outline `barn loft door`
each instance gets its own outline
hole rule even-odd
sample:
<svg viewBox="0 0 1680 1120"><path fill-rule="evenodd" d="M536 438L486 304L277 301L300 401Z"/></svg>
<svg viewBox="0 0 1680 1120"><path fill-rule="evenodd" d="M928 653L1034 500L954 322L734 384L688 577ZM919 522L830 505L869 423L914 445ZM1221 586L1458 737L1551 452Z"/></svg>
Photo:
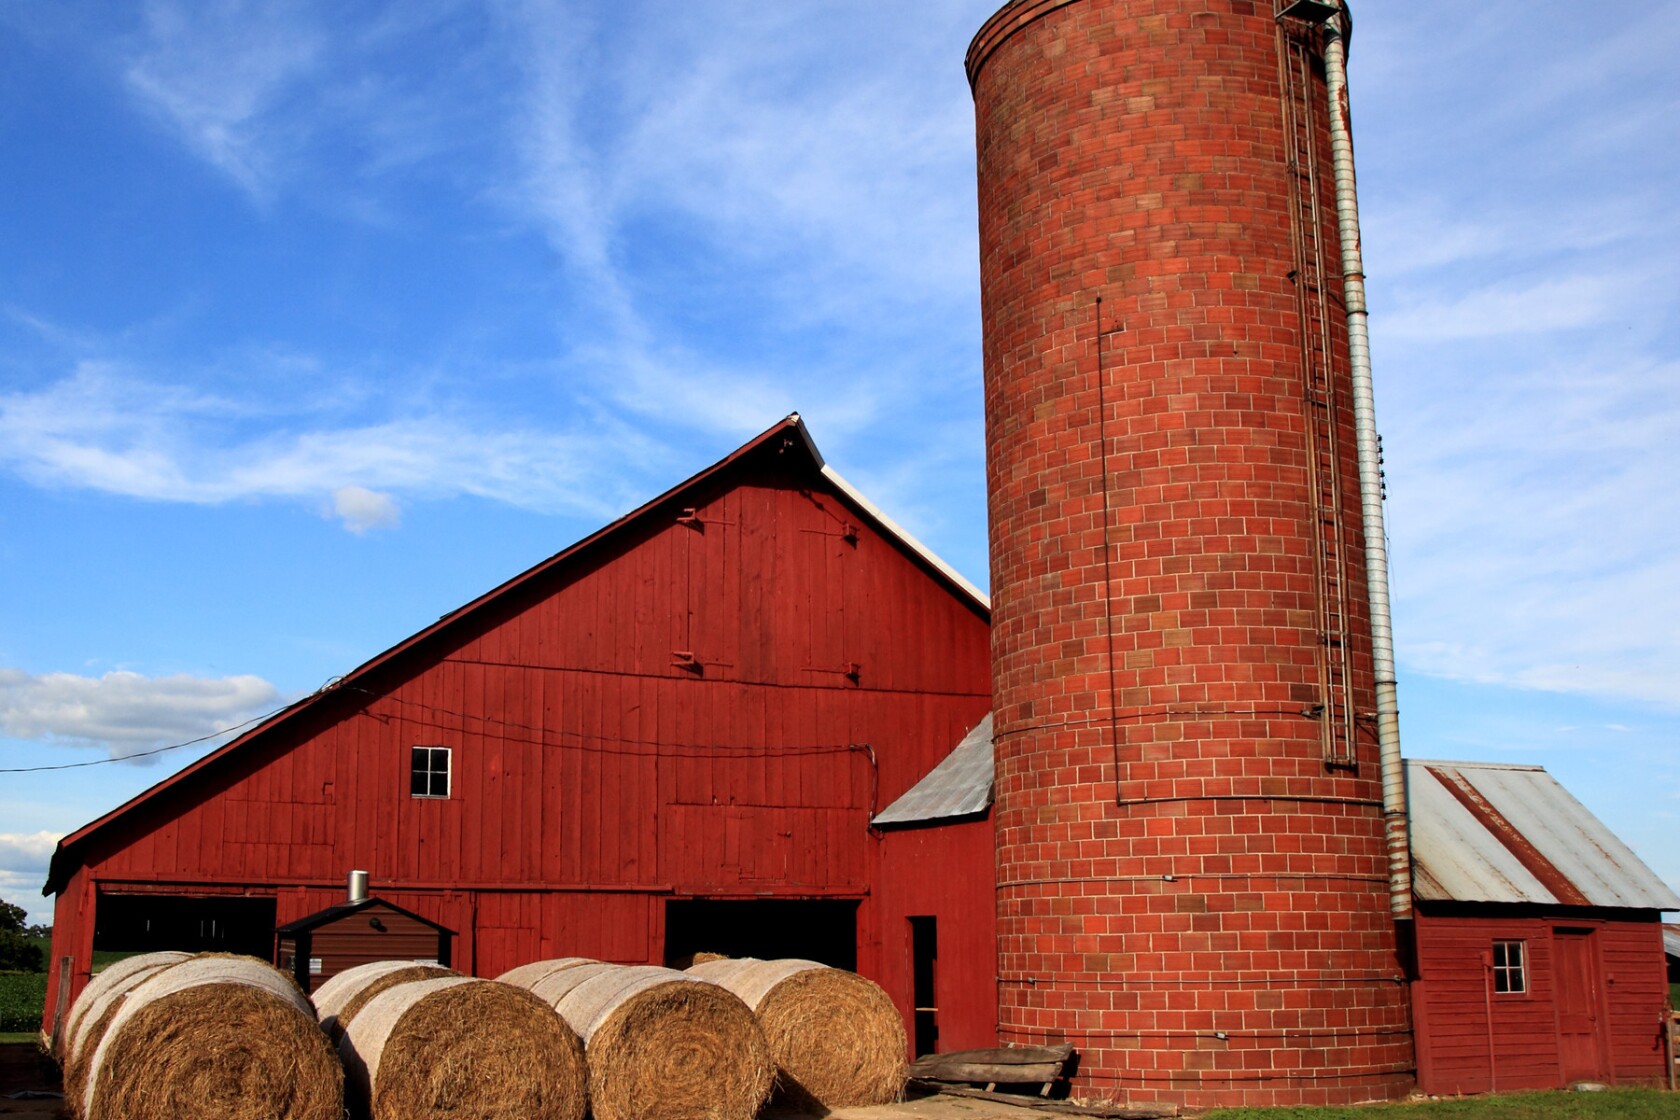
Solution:
<svg viewBox="0 0 1680 1120"><path fill-rule="evenodd" d="M1554 952L1556 964L1556 999L1560 1069L1565 1083L1588 1080L1605 1080L1608 1075L1604 1055L1605 1049L1602 1031L1607 1024L1598 972L1596 946L1592 929L1554 929Z"/></svg>

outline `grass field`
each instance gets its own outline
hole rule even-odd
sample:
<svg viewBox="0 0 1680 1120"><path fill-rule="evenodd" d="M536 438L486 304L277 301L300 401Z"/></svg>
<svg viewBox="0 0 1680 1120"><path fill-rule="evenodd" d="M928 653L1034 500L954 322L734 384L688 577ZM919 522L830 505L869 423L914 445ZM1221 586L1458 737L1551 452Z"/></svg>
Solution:
<svg viewBox="0 0 1680 1120"><path fill-rule="evenodd" d="M47 977L45 973L0 973L0 1032L12 1033L26 1031L33 1033L39 1030Z"/></svg>
<svg viewBox="0 0 1680 1120"><path fill-rule="evenodd" d="M1621 1089L1605 1092L1541 1092L1387 1105L1370 1105L1351 1108L1247 1109L1220 1110L1207 1114L1207 1120L1680 1120L1680 1094L1648 1089Z"/></svg>

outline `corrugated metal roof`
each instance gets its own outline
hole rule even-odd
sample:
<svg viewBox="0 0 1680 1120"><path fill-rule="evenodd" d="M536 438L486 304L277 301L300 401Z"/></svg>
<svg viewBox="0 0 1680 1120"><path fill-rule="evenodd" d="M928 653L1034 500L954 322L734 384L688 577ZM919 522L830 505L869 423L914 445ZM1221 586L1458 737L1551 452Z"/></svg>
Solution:
<svg viewBox="0 0 1680 1120"><path fill-rule="evenodd" d="M1534 766L1413 760L1406 763L1416 895L1420 900L1563 904L1650 909L1680 910L1680 899L1638 857L1542 768Z"/></svg>
<svg viewBox="0 0 1680 1120"><path fill-rule="evenodd" d="M1664 924L1662 933L1664 943L1665 955L1673 957L1680 957L1680 928L1672 924Z"/></svg>
<svg viewBox="0 0 1680 1120"><path fill-rule="evenodd" d="M965 736L947 757L903 795L875 816L872 823L878 825L909 824L958 817L982 812L992 803L993 773L992 715L988 713L981 722Z"/></svg>

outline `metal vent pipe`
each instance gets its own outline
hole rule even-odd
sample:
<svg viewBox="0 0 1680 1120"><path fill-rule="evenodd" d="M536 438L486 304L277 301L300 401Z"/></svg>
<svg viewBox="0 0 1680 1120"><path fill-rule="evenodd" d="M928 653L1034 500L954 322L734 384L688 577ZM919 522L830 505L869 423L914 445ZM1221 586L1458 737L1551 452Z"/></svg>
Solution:
<svg viewBox="0 0 1680 1120"><path fill-rule="evenodd" d="M1377 727L1389 869L1391 913L1398 919L1412 918L1412 880L1404 773L1399 740L1397 691L1382 503L1382 481L1375 413L1362 254L1346 80L1345 9L1326 24L1325 57L1335 193L1339 229L1348 335L1367 589L1370 605Z"/></svg>
<svg viewBox="0 0 1680 1120"><path fill-rule="evenodd" d="M348 876L348 887L347 894L349 903L364 901L368 898L369 882L369 872L365 870L351 870Z"/></svg>

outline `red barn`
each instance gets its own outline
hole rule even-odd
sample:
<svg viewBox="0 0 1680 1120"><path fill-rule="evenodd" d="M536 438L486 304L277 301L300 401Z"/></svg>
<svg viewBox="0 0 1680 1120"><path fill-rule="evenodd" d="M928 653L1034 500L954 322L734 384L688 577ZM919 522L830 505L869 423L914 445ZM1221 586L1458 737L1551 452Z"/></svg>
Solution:
<svg viewBox="0 0 1680 1120"><path fill-rule="evenodd" d="M491 591L60 842L45 890L57 894L48 1020L86 980L94 948L234 948L270 956L277 928L341 901L345 872L365 867L381 899L456 933L454 966L480 976L541 958L575 954L625 962L669 962L699 950L804 957L855 968L883 984L913 1023L912 1006L939 1008L921 1033L946 1049L989 1044L995 1037L992 833L983 813L886 832L871 819L936 767L990 709L987 598L908 536L827 468L796 415L637 511Z"/></svg>
<svg viewBox="0 0 1680 1120"><path fill-rule="evenodd" d="M1435 1095L1559 1087L1578 1082L1667 1083L1662 1034L1668 993L1660 910L1680 908L1680 899L1543 769L1531 766L1412 761L1407 764L1416 893L1415 966L1412 989L1420 1088Z"/></svg>

